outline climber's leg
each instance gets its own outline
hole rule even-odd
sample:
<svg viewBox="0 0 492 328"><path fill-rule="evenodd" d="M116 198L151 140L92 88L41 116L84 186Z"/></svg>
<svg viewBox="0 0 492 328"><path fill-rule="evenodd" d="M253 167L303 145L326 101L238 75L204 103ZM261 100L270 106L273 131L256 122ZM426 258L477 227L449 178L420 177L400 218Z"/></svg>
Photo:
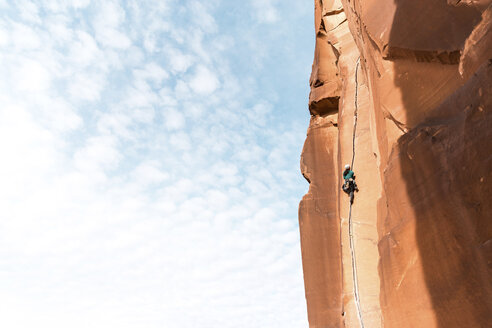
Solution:
<svg viewBox="0 0 492 328"><path fill-rule="evenodd" d="M348 183L347 182L342 185L342 189L345 193L349 194L350 190L350 187Z"/></svg>

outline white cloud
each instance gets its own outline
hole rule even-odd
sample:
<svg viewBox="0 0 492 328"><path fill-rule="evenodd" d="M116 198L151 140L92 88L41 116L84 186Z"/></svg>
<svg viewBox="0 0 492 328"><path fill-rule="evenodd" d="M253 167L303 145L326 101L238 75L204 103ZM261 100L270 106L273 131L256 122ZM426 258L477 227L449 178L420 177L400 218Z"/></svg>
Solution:
<svg viewBox="0 0 492 328"><path fill-rule="evenodd" d="M191 19L203 32L208 33L213 33L217 31L217 25L213 16L209 14L204 4L200 2L196 1L192 1L189 6L191 10Z"/></svg>
<svg viewBox="0 0 492 328"><path fill-rule="evenodd" d="M153 107L148 107L144 108L134 108L132 118L135 122L139 123L150 124L154 121L156 114L156 113Z"/></svg>
<svg viewBox="0 0 492 328"><path fill-rule="evenodd" d="M187 151L191 149L192 148L190 139L188 135L182 132L177 132L179 133L173 134L170 136L169 143L172 147L172 149L180 150L183 151Z"/></svg>
<svg viewBox="0 0 492 328"><path fill-rule="evenodd" d="M0 47L6 46L6 45L10 42L8 33L5 29L0 26Z"/></svg>
<svg viewBox="0 0 492 328"><path fill-rule="evenodd" d="M158 102L159 96L156 94L154 92L147 82L144 80L135 79L133 82L133 86L128 88L125 93L124 98L125 105L132 108L135 107L139 107L148 108L152 106L152 104Z"/></svg>
<svg viewBox="0 0 492 328"><path fill-rule="evenodd" d="M83 120L72 105L62 98L60 97L51 97L41 96L36 98L37 109L40 114L40 121L42 121L45 126L58 133L62 132L70 132L79 128L83 125Z"/></svg>
<svg viewBox="0 0 492 328"><path fill-rule="evenodd" d="M123 49L128 48L131 44L131 40L124 32L120 30L122 28L122 24L125 20L125 12L120 5L112 1L105 1L100 3L100 6L97 11L97 14L94 20L94 27L97 39L102 45L119 49Z"/></svg>
<svg viewBox="0 0 492 328"><path fill-rule="evenodd" d="M210 94L216 90L219 86L219 82L217 76L211 70L204 66L200 65L197 68L195 73L191 79L189 84L192 90L197 93L201 95L206 95Z"/></svg>
<svg viewBox="0 0 492 328"><path fill-rule="evenodd" d="M256 11L256 16L258 20L263 23L274 23L279 20L279 16L277 8L276 9L277 1L275 0L252 0L252 4Z"/></svg>
<svg viewBox="0 0 492 328"><path fill-rule="evenodd" d="M178 102L176 98L174 97L174 93L170 88L166 87L164 87L159 91L160 101L161 104L167 106L177 106Z"/></svg>
<svg viewBox="0 0 492 328"><path fill-rule="evenodd" d="M265 126L267 122L266 118L270 113L272 111L272 107L271 104L267 103L259 103L261 104L257 104L252 108L246 112L246 114L249 120L261 126Z"/></svg>
<svg viewBox="0 0 492 328"><path fill-rule="evenodd" d="M30 1L20 0L22 1L16 1L16 4L21 16L21 18L31 23L35 23L40 24L41 20L39 16L39 10L38 6L34 3Z"/></svg>
<svg viewBox="0 0 492 328"><path fill-rule="evenodd" d="M68 88L70 95L75 99L85 100L90 101L94 101L99 99L102 91L105 86L106 81L104 76L100 74L88 73L76 73L70 81Z"/></svg>
<svg viewBox="0 0 492 328"><path fill-rule="evenodd" d="M191 92L189 87L187 83L181 80L178 80L175 87L174 94L175 92L175 97L177 100L181 100L185 99L190 98L190 94Z"/></svg>
<svg viewBox="0 0 492 328"><path fill-rule="evenodd" d="M49 89L51 81L51 75L49 71L40 63L32 60L25 60L20 66L18 71L15 71L14 76L16 76L16 85L19 90L24 91L40 91L44 90Z"/></svg>
<svg viewBox="0 0 492 328"><path fill-rule="evenodd" d="M97 44L92 36L88 33L84 31L76 31L76 39L70 43L70 47L68 59L74 63L77 68L83 68L87 66L91 65L99 58L101 58L101 52Z"/></svg>
<svg viewBox="0 0 492 328"><path fill-rule="evenodd" d="M74 154L74 165L78 170L96 173L103 173L107 170L113 170L117 168L122 156L120 152L117 148L117 139L111 136L95 136L97 137L92 137L86 142L85 146Z"/></svg>
<svg viewBox="0 0 492 328"><path fill-rule="evenodd" d="M173 130L178 130L183 128L185 124L185 119L183 114L179 111L175 109L171 108L166 108L165 113L164 120L166 128L172 131Z"/></svg>
<svg viewBox="0 0 492 328"><path fill-rule="evenodd" d="M68 1L64 0L46 0L48 1L43 1L43 9L46 9L54 13L63 13L65 14L68 10L72 8L77 9L82 9L88 7L91 2L91 0L72 0Z"/></svg>
<svg viewBox="0 0 492 328"><path fill-rule="evenodd" d="M134 74L136 78L145 79L147 79L153 82L157 83L161 83L161 82L169 77L169 74L159 65L154 62L153 62L146 64L146 66L142 69L134 70Z"/></svg>
<svg viewBox="0 0 492 328"><path fill-rule="evenodd" d="M73 32L70 28L66 26L66 22L50 22L47 28L52 39L55 40L60 43L65 43L71 41L73 36ZM63 20L63 17L61 17L60 20Z"/></svg>
<svg viewBox="0 0 492 328"><path fill-rule="evenodd" d="M192 119L198 119L204 114L206 110L202 104L198 103L185 103L184 106L185 110L185 114L191 118Z"/></svg>
<svg viewBox="0 0 492 328"><path fill-rule="evenodd" d="M135 169L132 174L132 179L139 184L146 186L163 182L169 178L169 174L162 171L159 167L159 162L154 160L155 161L150 161L144 162L138 165Z"/></svg>
<svg viewBox="0 0 492 328"><path fill-rule="evenodd" d="M131 139L133 136L133 134L130 127L132 122L131 117L127 114L119 112L120 113L109 112L111 113L105 113L101 115L97 123L97 127L99 132L103 135L115 135L127 139Z"/></svg>
<svg viewBox="0 0 492 328"><path fill-rule="evenodd" d="M177 73L182 73L187 71L189 67L193 64L194 60L193 57L188 54L184 54L177 49L173 48L165 48L166 58L169 62L169 67L172 72Z"/></svg>
<svg viewBox="0 0 492 328"><path fill-rule="evenodd" d="M39 36L35 30L23 24L17 23L11 24L11 35L10 39L13 43L16 50L30 50L39 48L41 46L42 42Z"/></svg>
<svg viewBox="0 0 492 328"><path fill-rule="evenodd" d="M102 28L96 27L97 31L97 38L102 46L107 46L119 49L125 49L131 46L131 42L130 38L120 31L116 29L105 27Z"/></svg>
<svg viewBox="0 0 492 328"><path fill-rule="evenodd" d="M72 0L70 3L72 7L79 9L87 7L90 4L91 0Z"/></svg>

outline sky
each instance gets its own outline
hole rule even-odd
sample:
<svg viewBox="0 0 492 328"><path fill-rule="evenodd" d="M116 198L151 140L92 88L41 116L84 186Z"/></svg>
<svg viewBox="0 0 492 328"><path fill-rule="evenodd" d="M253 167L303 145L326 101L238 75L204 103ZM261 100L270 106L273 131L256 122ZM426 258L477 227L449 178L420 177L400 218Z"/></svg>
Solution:
<svg viewBox="0 0 492 328"><path fill-rule="evenodd" d="M299 172L299 159L309 120L307 107L308 83L314 47L313 1L286 0L128 1L63 0L17 1L0 0L0 326L4 328L33 327L78 327L269 328L307 327L297 213L298 203L309 186Z"/></svg>

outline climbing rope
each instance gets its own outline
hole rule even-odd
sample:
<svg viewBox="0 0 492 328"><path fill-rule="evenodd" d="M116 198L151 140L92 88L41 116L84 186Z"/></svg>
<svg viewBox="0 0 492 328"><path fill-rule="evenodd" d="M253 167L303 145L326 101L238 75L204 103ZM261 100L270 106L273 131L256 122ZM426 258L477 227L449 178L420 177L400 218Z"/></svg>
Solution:
<svg viewBox="0 0 492 328"><path fill-rule="evenodd" d="M357 271L355 250L353 234L353 224L351 216L352 208L352 202L350 202L349 213L349 228L350 244L352 264L353 281L354 289L354 295L357 311L358 318L360 323L360 327L364 328L360 303ZM360 57L359 57L356 64L355 75L355 104L354 115L353 142L353 150L351 166L352 170L354 170L355 150L355 141L357 124L358 106L358 76L358 70L360 63Z"/></svg>

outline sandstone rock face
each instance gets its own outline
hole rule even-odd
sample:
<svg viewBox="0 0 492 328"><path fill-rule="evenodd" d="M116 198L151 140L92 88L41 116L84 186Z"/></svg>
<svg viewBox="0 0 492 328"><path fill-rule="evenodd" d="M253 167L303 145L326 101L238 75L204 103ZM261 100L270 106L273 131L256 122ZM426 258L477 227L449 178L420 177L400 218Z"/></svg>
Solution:
<svg viewBox="0 0 492 328"><path fill-rule="evenodd" d="M299 216L304 277L310 327L492 327L492 10L491 1L427 0L315 0L315 21L316 43L309 101L311 119L301 159L301 171L309 183L309 190L300 203ZM351 207L347 195L341 191L343 165L352 161L359 190Z"/></svg>

